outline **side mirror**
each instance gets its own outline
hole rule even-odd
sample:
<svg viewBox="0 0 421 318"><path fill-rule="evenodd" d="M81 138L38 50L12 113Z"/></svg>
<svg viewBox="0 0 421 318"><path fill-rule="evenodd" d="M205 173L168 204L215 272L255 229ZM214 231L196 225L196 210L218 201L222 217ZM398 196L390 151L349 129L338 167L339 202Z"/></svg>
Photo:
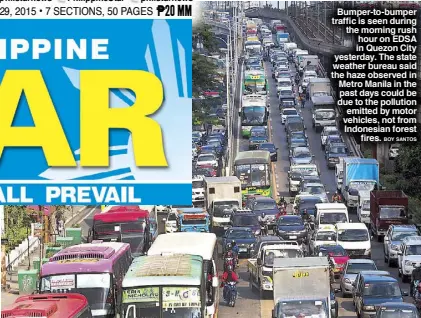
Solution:
<svg viewBox="0 0 421 318"><path fill-rule="evenodd" d="M257 265L260 266L262 265L262 261L259 257L257 260Z"/></svg>
<svg viewBox="0 0 421 318"><path fill-rule="evenodd" d="M219 280L217 276L213 276L212 279L212 286L213 288L217 288L219 285Z"/></svg>

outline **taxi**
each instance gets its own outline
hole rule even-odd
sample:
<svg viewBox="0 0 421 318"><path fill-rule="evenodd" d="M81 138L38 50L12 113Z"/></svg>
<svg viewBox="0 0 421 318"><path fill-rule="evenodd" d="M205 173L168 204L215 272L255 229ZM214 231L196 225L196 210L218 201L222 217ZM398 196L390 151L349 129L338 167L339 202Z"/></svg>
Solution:
<svg viewBox="0 0 421 318"><path fill-rule="evenodd" d="M325 225L321 225L318 229L318 230L314 232L310 240L309 246L310 252L313 255L315 252L316 247L323 245L332 245L330 244L336 245L336 237L337 231L335 225L327 224Z"/></svg>

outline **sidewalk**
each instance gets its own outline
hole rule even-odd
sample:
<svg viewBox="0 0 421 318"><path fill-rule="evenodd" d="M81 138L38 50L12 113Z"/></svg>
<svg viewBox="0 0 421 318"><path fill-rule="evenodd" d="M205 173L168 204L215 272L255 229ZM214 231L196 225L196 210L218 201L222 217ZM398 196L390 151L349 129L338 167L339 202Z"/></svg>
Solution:
<svg viewBox="0 0 421 318"><path fill-rule="evenodd" d="M24 261L13 271L7 273L7 284L9 287L8 291L1 291L1 301L0 305L5 306L13 303L19 296L18 276L18 272L22 270L27 271L30 264L30 269L34 268L33 267L32 260L37 257L40 258L40 246L31 253L29 258L29 260L27 256ZM65 227L68 228L72 227L74 223L73 219L83 211L87 208L84 206L74 206L71 208L66 210L63 215L65 222ZM53 233L57 233L55 218L53 216L51 219ZM51 241L54 242L55 240L55 235L52 235Z"/></svg>

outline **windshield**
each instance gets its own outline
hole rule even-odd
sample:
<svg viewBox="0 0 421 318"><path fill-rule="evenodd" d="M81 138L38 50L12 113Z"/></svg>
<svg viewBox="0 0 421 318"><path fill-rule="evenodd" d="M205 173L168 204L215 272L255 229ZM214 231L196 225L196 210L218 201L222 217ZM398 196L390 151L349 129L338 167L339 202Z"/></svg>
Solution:
<svg viewBox="0 0 421 318"><path fill-rule="evenodd" d="M256 202L256 203L253 208L253 211L257 211L270 210L277 209L277 206L275 201L268 201L264 202Z"/></svg>
<svg viewBox="0 0 421 318"><path fill-rule="evenodd" d="M377 182L371 181L351 181L348 188L353 189L360 191L371 191L373 190L376 183Z"/></svg>
<svg viewBox="0 0 421 318"><path fill-rule="evenodd" d="M205 225L207 224L207 220L205 219L187 219L181 218L182 224L185 225Z"/></svg>
<svg viewBox="0 0 421 318"><path fill-rule="evenodd" d="M233 226L253 226L260 225L256 216L246 215L237 215L233 217Z"/></svg>
<svg viewBox="0 0 421 318"><path fill-rule="evenodd" d="M409 245L406 250L406 255L421 255L421 245Z"/></svg>
<svg viewBox="0 0 421 318"><path fill-rule="evenodd" d="M413 310L399 309L382 309L380 313L380 318L418 318L418 316L417 312Z"/></svg>
<svg viewBox="0 0 421 318"><path fill-rule="evenodd" d="M123 310L123 314L122 318L140 318L144 317L151 318L160 317L160 313L162 312L162 317L198 318L202 317L201 308L201 300L199 288L183 286L181 287L162 287L162 300L160 301L160 287L142 287L123 290L123 302L122 306Z"/></svg>
<svg viewBox="0 0 421 318"><path fill-rule="evenodd" d="M392 241L402 241L405 237L416 236L419 234L416 231L412 232L404 231L406 232L394 232L392 236Z"/></svg>
<svg viewBox="0 0 421 318"><path fill-rule="evenodd" d="M264 129L260 130L252 129L250 132L250 136L253 137L266 137L267 135L266 130Z"/></svg>
<svg viewBox="0 0 421 318"><path fill-rule="evenodd" d="M301 173L303 175L318 175L317 168L306 168L298 166L294 166L296 167L292 168L291 172Z"/></svg>
<svg viewBox="0 0 421 318"><path fill-rule="evenodd" d="M297 158L304 158L311 157L311 154L309 150L307 149L295 149L294 152L294 157Z"/></svg>
<svg viewBox="0 0 421 318"><path fill-rule="evenodd" d="M335 112L333 111L319 111L321 112L316 112L315 117L316 115L316 119L328 119L328 120L336 118L335 117Z"/></svg>
<svg viewBox="0 0 421 318"><path fill-rule="evenodd" d="M326 133L326 135L339 135L339 132L335 129L330 129L332 130L327 130Z"/></svg>
<svg viewBox="0 0 421 318"><path fill-rule="evenodd" d="M378 282L370 284L365 284L364 289L364 296L376 297L380 298L401 297L402 297L400 289L398 283L392 282Z"/></svg>
<svg viewBox="0 0 421 318"><path fill-rule="evenodd" d="M342 230L338 232L338 241L368 241L369 239L368 231L363 229L349 229L345 230Z"/></svg>
<svg viewBox="0 0 421 318"><path fill-rule="evenodd" d="M346 272L348 274L357 274L362 271L378 270L376 269L378 268L374 265L376 264L369 262L371 263L348 263L348 264Z"/></svg>
<svg viewBox="0 0 421 318"><path fill-rule="evenodd" d="M204 188L204 182L203 180L200 180L196 181L192 181L192 188L195 189L200 188Z"/></svg>
<svg viewBox="0 0 421 318"><path fill-rule="evenodd" d="M276 150L275 149L275 148L273 144L262 144L260 147L260 149L266 150L271 152Z"/></svg>
<svg viewBox="0 0 421 318"><path fill-rule="evenodd" d="M301 253L297 250L288 249L286 250L270 249L265 251L264 262L264 266L268 267L272 267L274 262L274 259L279 257L282 258L298 258L302 256Z"/></svg>
<svg viewBox="0 0 421 318"><path fill-rule="evenodd" d="M232 239L254 239L254 236L252 232L250 231L230 231L227 236L227 238Z"/></svg>
<svg viewBox="0 0 421 318"><path fill-rule="evenodd" d="M110 222L104 223L100 221L94 221L94 233L95 239L111 240L119 237L121 233L144 233L143 223L147 221L143 218L140 218L130 223L114 222Z"/></svg>
<svg viewBox="0 0 421 318"><path fill-rule="evenodd" d="M296 115L297 115L297 111L295 110L284 110L283 113L283 115L287 116Z"/></svg>
<svg viewBox="0 0 421 318"><path fill-rule="evenodd" d="M280 311L277 318L292 317L311 317L324 318L328 317L327 310L328 310L325 302L320 301L308 300L304 300L300 301L296 301L282 302L280 307Z"/></svg>
<svg viewBox="0 0 421 318"><path fill-rule="evenodd" d="M380 211L380 216L379 214L380 219L385 219L402 218L406 218L406 214L404 209L400 207L382 207Z"/></svg>
<svg viewBox="0 0 421 318"><path fill-rule="evenodd" d="M292 99L281 99L281 102L283 106L293 106L295 105L295 101Z"/></svg>
<svg viewBox="0 0 421 318"><path fill-rule="evenodd" d="M319 241L335 241L336 237L336 233L332 231L327 231L325 232L318 232L316 236L316 240Z"/></svg>
<svg viewBox="0 0 421 318"><path fill-rule="evenodd" d="M305 186L303 190L303 192L313 194L321 194L325 193L324 187L322 186Z"/></svg>
<svg viewBox="0 0 421 318"><path fill-rule="evenodd" d="M330 247L322 247L321 246L320 251L324 257L325 256L330 255L330 256L335 257L347 256L346 251L342 248L339 246L332 246Z"/></svg>
<svg viewBox="0 0 421 318"><path fill-rule="evenodd" d="M291 90L287 89L289 90L281 90L279 94L282 96L293 95L293 94L292 90Z"/></svg>
<svg viewBox="0 0 421 318"><path fill-rule="evenodd" d="M175 213L169 213L167 219L169 221L176 221L177 219L177 217Z"/></svg>
<svg viewBox="0 0 421 318"><path fill-rule="evenodd" d="M332 154L347 154L347 148L343 146L334 146L329 148L329 152Z"/></svg>
<svg viewBox="0 0 421 318"><path fill-rule="evenodd" d="M216 158L212 155L202 155L198 157L198 161L204 161L202 162L209 161L214 161L215 159Z"/></svg>
<svg viewBox="0 0 421 318"><path fill-rule="evenodd" d="M236 165L236 175L240 180L242 184L242 188L244 189L251 186L256 187L265 187L270 185L270 181L268 169L267 165L261 164L254 164L250 165Z"/></svg>
<svg viewBox="0 0 421 318"><path fill-rule="evenodd" d="M330 224L343 223L347 223L348 221L346 213L342 212L339 212L335 213L321 213L320 218L320 224Z"/></svg>
<svg viewBox="0 0 421 318"><path fill-rule="evenodd" d="M96 274L67 274L42 277L41 282L41 293L78 293L84 295L87 299L91 310L98 310L111 309L111 304L106 303L107 298L109 295L111 284L111 275L108 273L100 273ZM70 259L68 260L58 261L64 263L70 263L74 260ZM84 260L94 262L99 261L96 259L86 259ZM56 265L60 267L60 264Z"/></svg>
<svg viewBox="0 0 421 318"><path fill-rule="evenodd" d="M214 204L213 211L215 216L222 216L228 212L224 210L230 210L231 213L232 209L237 208L239 207L239 203L236 201L223 201L221 202L214 202Z"/></svg>
<svg viewBox="0 0 421 318"><path fill-rule="evenodd" d="M297 217L280 217L278 223L279 225L286 226L297 226L304 225L303 221L301 218Z"/></svg>
<svg viewBox="0 0 421 318"><path fill-rule="evenodd" d="M266 120L266 107L264 106L254 106L252 107L243 107L242 110L242 120L243 124L263 124Z"/></svg>

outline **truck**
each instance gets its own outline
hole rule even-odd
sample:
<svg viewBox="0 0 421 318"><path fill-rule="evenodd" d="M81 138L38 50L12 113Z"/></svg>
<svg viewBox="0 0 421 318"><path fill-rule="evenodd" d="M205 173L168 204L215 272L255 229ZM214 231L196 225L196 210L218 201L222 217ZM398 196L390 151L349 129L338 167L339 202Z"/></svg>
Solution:
<svg viewBox="0 0 421 318"><path fill-rule="evenodd" d="M235 176L227 176L223 177L207 177L204 179L205 183L205 206L212 219L212 228L215 230L222 230L229 225L230 220L233 210L242 207L242 200L241 181Z"/></svg>
<svg viewBox="0 0 421 318"><path fill-rule="evenodd" d="M411 217L408 213L408 198L403 191L397 190L378 190L376 191L371 191L370 196L370 221L372 236L376 236L378 241L380 242L386 233L391 224L408 224L409 220Z"/></svg>
<svg viewBox="0 0 421 318"><path fill-rule="evenodd" d="M343 180L341 192L344 200L348 208L357 208L359 201L359 191L370 191L375 189L379 189L379 164L377 160L369 158L346 157L343 161Z"/></svg>
<svg viewBox="0 0 421 318"><path fill-rule="evenodd" d="M259 251L256 258L248 259L248 270L250 273L250 282L251 286L259 290L263 300L266 296L266 293L273 291L273 266L275 258L300 258L304 257L302 247L296 242L283 242L276 244L264 245Z"/></svg>
<svg viewBox="0 0 421 318"><path fill-rule="evenodd" d="M317 68L320 62L318 56L316 55L305 55L300 59L300 63L299 67L300 71L304 71L309 66L311 66L311 70L317 70Z"/></svg>
<svg viewBox="0 0 421 318"><path fill-rule="evenodd" d="M180 208L176 211L178 212L178 216L179 232L209 232L210 222L210 218L208 212L203 208Z"/></svg>
<svg viewBox="0 0 421 318"><path fill-rule="evenodd" d="M274 307L272 314L272 318L291 317L326 317L331 318L330 291L331 293L329 263L326 257L307 257L305 258L276 258L274 262L273 271L273 283L274 287L273 292Z"/></svg>
<svg viewBox="0 0 421 318"><path fill-rule="evenodd" d="M279 32L276 33L276 38L278 45L282 43L285 43L289 41L289 35L290 37L289 33Z"/></svg>

